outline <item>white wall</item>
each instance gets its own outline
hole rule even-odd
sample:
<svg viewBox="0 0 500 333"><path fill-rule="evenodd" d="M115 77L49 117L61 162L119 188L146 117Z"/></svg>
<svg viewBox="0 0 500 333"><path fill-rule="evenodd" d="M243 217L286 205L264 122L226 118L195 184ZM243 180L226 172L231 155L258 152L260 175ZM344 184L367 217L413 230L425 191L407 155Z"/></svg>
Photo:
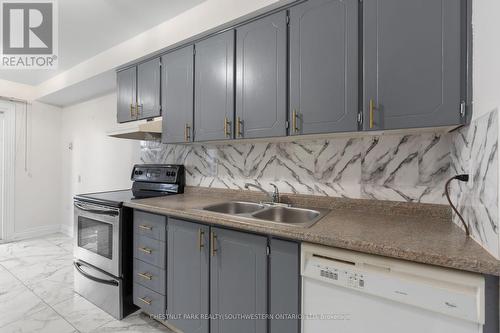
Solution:
<svg viewBox="0 0 500 333"><path fill-rule="evenodd" d="M112 190L127 189L131 187L130 174L134 163L138 163L140 145L139 141L112 138L107 136L107 132L116 127L116 94L112 93L101 97L62 109L62 139L59 145L62 155L62 170L61 174L62 188L61 192L62 198L62 207L61 217L64 231L72 234L73 214L73 196L76 194Z"/></svg>
<svg viewBox="0 0 500 333"><path fill-rule="evenodd" d="M16 103L16 140L15 187L15 212L12 238L22 238L31 237L60 230L60 214L58 214L61 200L60 194L61 152L59 148L60 144L61 122L61 108L35 102L28 107L28 117L26 123L26 112L25 105Z"/></svg>

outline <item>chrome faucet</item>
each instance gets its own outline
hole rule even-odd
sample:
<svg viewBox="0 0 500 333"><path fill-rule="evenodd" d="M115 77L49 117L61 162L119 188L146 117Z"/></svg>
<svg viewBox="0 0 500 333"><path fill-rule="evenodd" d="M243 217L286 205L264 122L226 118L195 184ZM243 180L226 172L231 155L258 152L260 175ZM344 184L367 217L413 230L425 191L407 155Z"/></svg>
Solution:
<svg viewBox="0 0 500 333"><path fill-rule="evenodd" d="M270 183L271 186L273 186L274 190L272 193L267 191L260 186L255 184L249 183L245 183L244 187L245 189L249 189L249 187L253 187L261 191L267 195L271 200L271 201L273 204L280 203L280 196L278 188L274 183Z"/></svg>

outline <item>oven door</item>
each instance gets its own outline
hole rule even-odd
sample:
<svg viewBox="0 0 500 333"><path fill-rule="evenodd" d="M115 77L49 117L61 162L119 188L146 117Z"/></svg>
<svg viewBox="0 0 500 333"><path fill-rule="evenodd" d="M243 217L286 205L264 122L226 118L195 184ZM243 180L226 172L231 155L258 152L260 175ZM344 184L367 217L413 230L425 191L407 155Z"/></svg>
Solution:
<svg viewBox="0 0 500 333"><path fill-rule="evenodd" d="M121 235L120 224L121 218L120 209L111 207L94 204L81 201L75 200L74 204L75 208L74 231L75 240L74 255L76 259L81 260L110 274L116 277L121 277Z"/></svg>

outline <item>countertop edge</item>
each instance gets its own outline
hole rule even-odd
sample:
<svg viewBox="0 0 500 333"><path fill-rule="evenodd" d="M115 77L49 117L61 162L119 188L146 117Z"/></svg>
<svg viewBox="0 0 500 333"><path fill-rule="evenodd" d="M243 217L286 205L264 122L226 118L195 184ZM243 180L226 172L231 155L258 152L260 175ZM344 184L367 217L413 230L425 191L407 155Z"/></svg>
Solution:
<svg viewBox="0 0 500 333"><path fill-rule="evenodd" d="M210 225L226 227L254 233L259 233L297 241L301 241L321 245L340 248L357 252L376 255L412 262L477 273L500 276L500 265L494 269L490 263L479 260L472 260L454 256L444 256L446 255L422 251L414 251L395 247L379 246L375 244L361 241L357 245L348 243L348 240L329 235L323 239L317 237L313 240L307 238L307 231L291 227L284 229L287 231L276 229L271 226L250 221L246 222L244 219L234 218L228 215L203 211L195 209L183 210L164 208L139 203L129 202L124 202L124 206L152 213L167 215L176 218L181 218L201 222Z"/></svg>

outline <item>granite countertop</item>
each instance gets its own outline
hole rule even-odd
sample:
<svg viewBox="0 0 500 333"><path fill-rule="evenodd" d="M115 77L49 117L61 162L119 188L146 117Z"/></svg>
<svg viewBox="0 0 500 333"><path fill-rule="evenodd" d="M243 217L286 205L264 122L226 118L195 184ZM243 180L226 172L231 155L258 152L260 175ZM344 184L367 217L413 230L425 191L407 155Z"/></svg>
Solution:
<svg viewBox="0 0 500 333"><path fill-rule="evenodd" d="M307 242L411 261L485 274L500 275L500 261L496 259L472 239L466 237L464 231L451 222L451 214L449 208L441 205L400 203L384 201L343 199L302 195L282 195L282 200L295 206L310 208L330 208L330 212L310 228L287 226L200 210L205 206L230 200L245 200L257 202L264 198L259 194L248 191L222 190L195 188L187 188L184 194L165 197L133 200L124 203L125 206L146 211L205 223L211 225L227 227Z"/></svg>

